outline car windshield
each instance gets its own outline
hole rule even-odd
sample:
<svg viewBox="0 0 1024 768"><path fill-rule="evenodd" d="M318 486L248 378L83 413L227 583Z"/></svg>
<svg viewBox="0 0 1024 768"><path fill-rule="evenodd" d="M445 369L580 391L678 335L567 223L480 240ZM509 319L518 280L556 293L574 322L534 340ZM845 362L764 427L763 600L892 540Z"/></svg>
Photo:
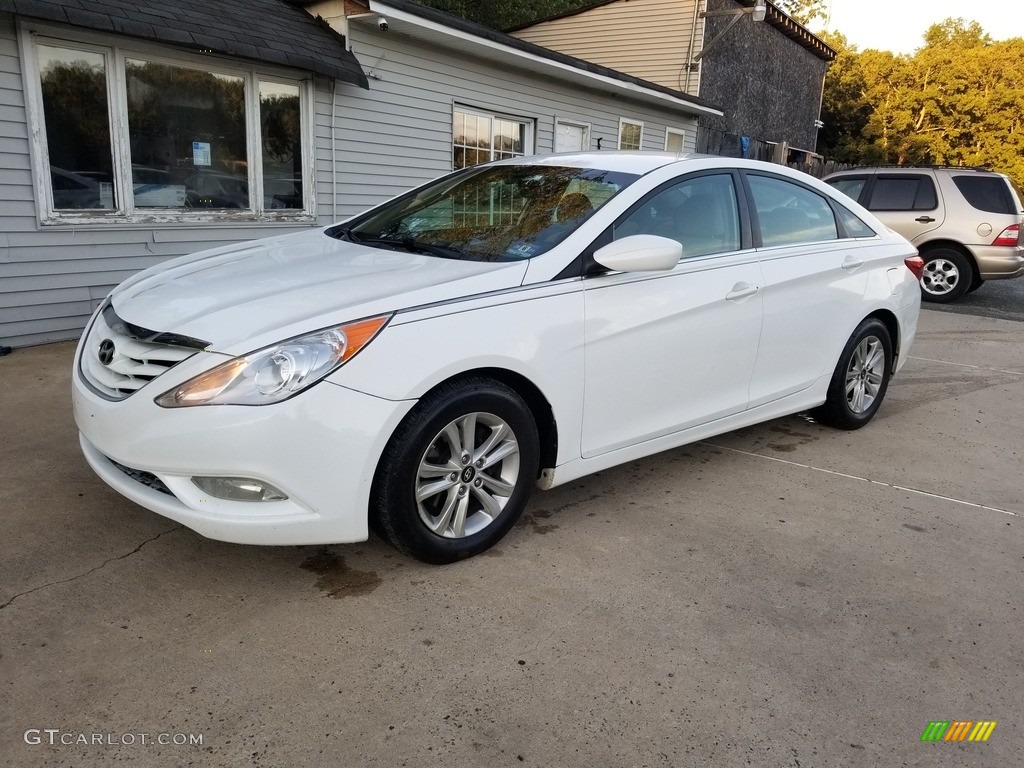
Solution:
<svg viewBox="0 0 1024 768"><path fill-rule="evenodd" d="M560 243L616 194L637 179L639 175L605 170L541 165L491 165L471 169L447 177L383 205L356 220L326 230L328 235L359 243L443 257L479 261L512 261L533 258Z"/></svg>

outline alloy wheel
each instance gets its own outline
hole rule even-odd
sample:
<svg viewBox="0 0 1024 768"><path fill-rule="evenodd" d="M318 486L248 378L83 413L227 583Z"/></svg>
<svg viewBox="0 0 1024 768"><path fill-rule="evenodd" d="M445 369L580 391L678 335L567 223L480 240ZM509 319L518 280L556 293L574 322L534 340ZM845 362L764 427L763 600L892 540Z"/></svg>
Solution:
<svg viewBox="0 0 1024 768"><path fill-rule="evenodd" d="M921 284L924 290L930 294L938 296L944 295L955 289L961 277L958 267L951 261L941 258L934 258L926 262L921 278Z"/></svg>
<svg viewBox="0 0 1024 768"><path fill-rule="evenodd" d="M431 440L418 465L415 483L415 498L420 519L434 534L447 538L463 538L478 533L490 525L500 516L516 486L520 470L520 448L514 432L504 420L490 413L472 412L450 422Z"/></svg>
<svg viewBox="0 0 1024 768"><path fill-rule="evenodd" d="M847 402L851 411L856 414L862 414L869 410L877 397L884 380L886 361L885 351L881 341L876 336L867 336L857 345L847 370L845 386Z"/></svg>

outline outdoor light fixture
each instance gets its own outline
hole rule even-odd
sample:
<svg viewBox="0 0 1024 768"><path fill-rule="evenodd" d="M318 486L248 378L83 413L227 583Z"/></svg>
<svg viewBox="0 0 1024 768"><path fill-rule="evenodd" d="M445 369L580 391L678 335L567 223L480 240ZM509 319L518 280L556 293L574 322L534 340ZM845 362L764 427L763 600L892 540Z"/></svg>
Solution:
<svg viewBox="0 0 1024 768"><path fill-rule="evenodd" d="M697 62L745 15L750 15L755 22L765 22L767 11L767 0L756 0L753 6L729 10L706 11L699 14L700 18L725 16L732 17L730 21L707 45L703 46L701 51L693 57L693 63Z"/></svg>

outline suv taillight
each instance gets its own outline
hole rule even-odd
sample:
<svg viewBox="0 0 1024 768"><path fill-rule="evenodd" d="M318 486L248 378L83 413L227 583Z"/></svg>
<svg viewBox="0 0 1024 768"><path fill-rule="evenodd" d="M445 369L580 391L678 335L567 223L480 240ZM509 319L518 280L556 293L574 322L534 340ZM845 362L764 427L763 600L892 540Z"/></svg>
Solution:
<svg viewBox="0 0 1024 768"><path fill-rule="evenodd" d="M991 244L995 246L1008 246L1013 247L1018 246L1020 234L1020 226L1016 224L1008 227L1003 230Z"/></svg>
<svg viewBox="0 0 1024 768"><path fill-rule="evenodd" d="M924 269L925 263L922 257L918 256L913 256L905 258L905 264L912 273L916 279L920 280Z"/></svg>

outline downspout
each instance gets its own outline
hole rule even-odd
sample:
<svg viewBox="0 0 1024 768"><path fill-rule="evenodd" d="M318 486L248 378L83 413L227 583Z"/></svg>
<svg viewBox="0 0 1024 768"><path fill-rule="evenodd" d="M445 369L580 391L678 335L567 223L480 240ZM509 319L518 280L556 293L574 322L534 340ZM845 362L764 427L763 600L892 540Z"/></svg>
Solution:
<svg viewBox="0 0 1024 768"><path fill-rule="evenodd" d="M690 76L692 64L696 33L696 27L699 17L701 0L694 0L694 11L691 26L691 34L685 63L686 73L686 85L684 89L685 93L689 94L690 82ZM694 96L700 94L690 94Z"/></svg>
<svg viewBox="0 0 1024 768"><path fill-rule="evenodd" d="M337 170L337 150L336 133L337 117L336 110L337 100L338 80L336 77L333 82L332 93L331 128L331 150L332 172L332 223L338 221L337 191L338 187Z"/></svg>
<svg viewBox="0 0 1024 768"><path fill-rule="evenodd" d="M821 119L822 108L823 104L823 97L828 68L831 62L826 62L826 65L822 75L821 88L819 98L819 107L817 113L817 119L815 125L815 136L812 151L817 154L817 144L820 131L823 126Z"/></svg>

